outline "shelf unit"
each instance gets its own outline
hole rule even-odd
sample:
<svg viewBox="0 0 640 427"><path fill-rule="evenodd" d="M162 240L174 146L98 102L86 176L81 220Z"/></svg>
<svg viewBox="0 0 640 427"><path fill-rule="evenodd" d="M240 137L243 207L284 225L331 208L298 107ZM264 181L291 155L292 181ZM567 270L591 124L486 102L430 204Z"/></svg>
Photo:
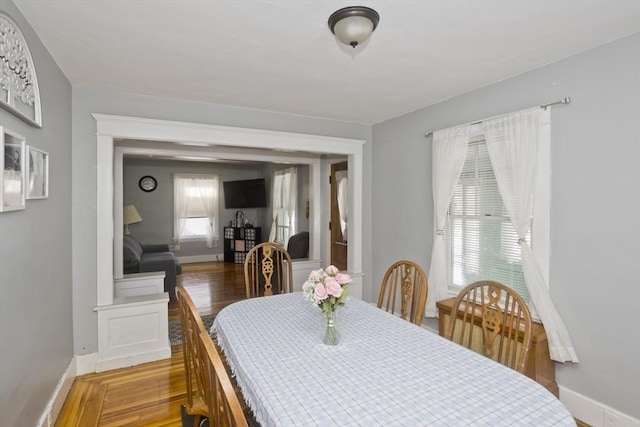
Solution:
<svg viewBox="0 0 640 427"><path fill-rule="evenodd" d="M246 255L255 245L261 243L261 227L255 227L249 228L241 227L224 227L224 262L243 264L245 260Z"/></svg>

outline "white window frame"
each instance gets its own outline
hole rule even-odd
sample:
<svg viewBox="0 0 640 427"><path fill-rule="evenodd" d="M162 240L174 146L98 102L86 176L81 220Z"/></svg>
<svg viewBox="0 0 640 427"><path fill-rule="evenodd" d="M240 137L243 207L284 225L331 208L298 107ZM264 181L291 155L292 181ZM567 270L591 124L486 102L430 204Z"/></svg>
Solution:
<svg viewBox="0 0 640 427"><path fill-rule="evenodd" d="M212 190L218 193L213 196L219 199L220 191L219 185L220 181L219 176L214 174L174 174L174 180L187 178L206 179L214 180L218 185ZM202 234L194 235L179 235L179 241L202 241L207 239L206 233ZM220 237L218 227L216 226L217 220L214 223L214 234L213 245L214 247L218 246L219 239ZM209 218L205 216L199 217L187 217L187 222L191 219L196 219ZM216 217L219 217L219 205L216 209ZM176 195L174 193L174 205ZM174 229L174 237L177 234ZM175 229L175 220L174 222L174 227ZM173 241L177 240L175 237Z"/></svg>

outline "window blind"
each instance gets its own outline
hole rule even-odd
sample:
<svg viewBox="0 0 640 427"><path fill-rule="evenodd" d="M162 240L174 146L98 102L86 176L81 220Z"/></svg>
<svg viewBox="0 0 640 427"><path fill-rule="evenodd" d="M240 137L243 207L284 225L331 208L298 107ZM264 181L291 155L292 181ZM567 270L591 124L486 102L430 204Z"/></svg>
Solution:
<svg viewBox="0 0 640 427"><path fill-rule="evenodd" d="M188 186L187 197L187 218L202 218L208 216L206 207L205 205L212 196L217 183L214 179L199 178L186 182L197 184L196 186Z"/></svg>
<svg viewBox="0 0 640 427"><path fill-rule="evenodd" d="M517 235L506 212L497 184L489 156L486 141L481 140L470 143L461 175L449 206L445 237L446 250L451 283L462 287L478 280L492 280L500 282L515 289L528 302L528 294L524 280L520 248Z"/></svg>

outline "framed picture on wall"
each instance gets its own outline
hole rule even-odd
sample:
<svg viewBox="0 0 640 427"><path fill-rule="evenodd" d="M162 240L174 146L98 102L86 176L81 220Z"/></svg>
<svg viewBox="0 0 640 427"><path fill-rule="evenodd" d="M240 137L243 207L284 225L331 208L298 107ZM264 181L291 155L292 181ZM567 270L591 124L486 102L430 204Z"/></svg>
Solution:
<svg viewBox="0 0 640 427"><path fill-rule="evenodd" d="M25 39L19 27L9 16L4 13L0 12L0 53L2 60L2 67L0 67L0 106L33 126L42 128L41 104L37 78L32 57Z"/></svg>
<svg viewBox="0 0 640 427"><path fill-rule="evenodd" d="M24 209L26 197L25 190L26 165L25 158L26 145L25 144L25 138L9 130L4 127L0 126L0 145L2 156L0 163L0 169L2 173L0 177L0 212Z"/></svg>
<svg viewBox="0 0 640 427"><path fill-rule="evenodd" d="M49 157L48 153L33 147L28 146L27 150L28 154L27 196L27 199L43 199L48 197L49 177Z"/></svg>

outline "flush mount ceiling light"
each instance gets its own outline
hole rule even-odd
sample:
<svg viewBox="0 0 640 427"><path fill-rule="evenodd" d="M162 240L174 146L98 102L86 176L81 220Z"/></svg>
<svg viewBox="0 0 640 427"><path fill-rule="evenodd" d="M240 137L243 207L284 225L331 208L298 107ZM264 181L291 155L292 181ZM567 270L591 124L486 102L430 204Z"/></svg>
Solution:
<svg viewBox="0 0 640 427"><path fill-rule="evenodd" d="M354 48L368 39L371 34L377 27L379 20L379 14L374 10L370 8L362 6L352 6L340 9L335 12L329 17L328 22L329 28L339 41Z"/></svg>

